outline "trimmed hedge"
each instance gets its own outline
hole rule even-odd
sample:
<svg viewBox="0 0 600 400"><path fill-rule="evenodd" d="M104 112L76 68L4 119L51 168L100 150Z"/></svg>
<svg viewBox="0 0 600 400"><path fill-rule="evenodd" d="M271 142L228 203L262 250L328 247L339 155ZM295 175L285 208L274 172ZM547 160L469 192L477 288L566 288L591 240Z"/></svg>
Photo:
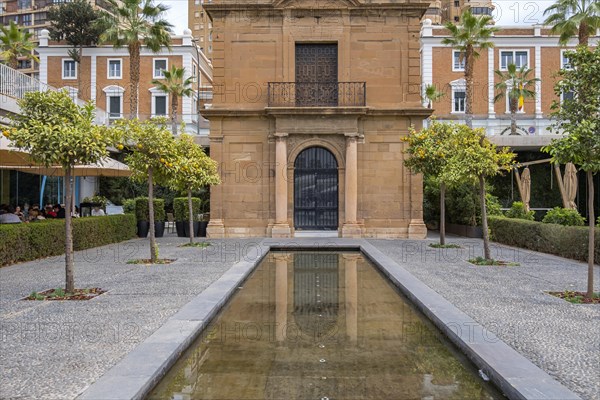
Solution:
<svg viewBox="0 0 600 400"><path fill-rule="evenodd" d="M490 217L488 220L493 240L499 243L551 254L587 262L588 248L588 227L568 226L501 217ZM595 233L595 258L596 262L600 261L600 229L596 228Z"/></svg>
<svg viewBox="0 0 600 400"><path fill-rule="evenodd" d="M178 197L173 200L174 211L174 215L175 221L189 221L189 206L187 197ZM200 213L201 205L201 199L196 197L192 197L192 208L194 215L194 221L199 221L198 214Z"/></svg>
<svg viewBox="0 0 600 400"><path fill-rule="evenodd" d="M29 223L13 224L0 224L0 266L52 256L64 255L65 241L65 219L58 220L46 220ZM134 215L128 214L124 215L115 215L96 217L73 218L73 238L74 250L82 250L130 239L136 237L136 220Z"/></svg>
<svg viewBox="0 0 600 400"><path fill-rule="evenodd" d="M138 221L149 221L149 204L148 197L137 197L135 200L135 214ZM161 221L165 221L165 200L158 198L153 198L154 212L154 218L155 222Z"/></svg>

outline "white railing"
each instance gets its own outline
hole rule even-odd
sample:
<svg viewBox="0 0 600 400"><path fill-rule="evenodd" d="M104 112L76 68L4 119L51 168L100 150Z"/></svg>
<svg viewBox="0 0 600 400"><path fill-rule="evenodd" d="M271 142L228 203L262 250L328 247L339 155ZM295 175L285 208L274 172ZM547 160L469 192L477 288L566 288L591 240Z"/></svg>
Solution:
<svg viewBox="0 0 600 400"><path fill-rule="evenodd" d="M57 89L42 82L36 79L26 75L3 64L0 64L0 95L4 95L16 99L20 99L24 98L25 93L38 91L57 90Z"/></svg>

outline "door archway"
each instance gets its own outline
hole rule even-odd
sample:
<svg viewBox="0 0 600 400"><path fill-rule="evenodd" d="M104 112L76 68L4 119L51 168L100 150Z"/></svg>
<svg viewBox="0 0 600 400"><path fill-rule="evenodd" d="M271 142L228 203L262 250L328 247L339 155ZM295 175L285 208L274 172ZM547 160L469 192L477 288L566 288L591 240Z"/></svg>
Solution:
<svg viewBox="0 0 600 400"><path fill-rule="evenodd" d="M328 150L322 147L308 147L298 154L294 164L294 225L296 230L338 230L338 210L339 206L338 195L339 186L338 181L338 165L335 156Z"/></svg>

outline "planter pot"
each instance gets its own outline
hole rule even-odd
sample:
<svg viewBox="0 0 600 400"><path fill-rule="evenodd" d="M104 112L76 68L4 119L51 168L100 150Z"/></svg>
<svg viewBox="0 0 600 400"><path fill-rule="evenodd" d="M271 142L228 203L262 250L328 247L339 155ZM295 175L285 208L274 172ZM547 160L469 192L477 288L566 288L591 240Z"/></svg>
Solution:
<svg viewBox="0 0 600 400"><path fill-rule="evenodd" d="M137 233L138 237L143 238L147 237L149 230L149 222L147 221L138 221L137 224Z"/></svg>
<svg viewBox="0 0 600 400"><path fill-rule="evenodd" d="M155 229L155 237L163 237L165 228L165 221L155 221L154 225Z"/></svg>
<svg viewBox="0 0 600 400"><path fill-rule="evenodd" d="M175 223L177 235L179 237L186 237L185 231L184 224L187 224L183 221L176 221Z"/></svg>
<svg viewBox="0 0 600 400"><path fill-rule="evenodd" d="M446 232L469 238L483 238L483 232L481 227L465 225L451 224L446 224Z"/></svg>
<svg viewBox="0 0 600 400"><path fill-rule="evenodd" d="M207 233L207 227L209 222L207 221L200 221L199 224L199 237L206 237Z"/></svg>
<svg viewBox="0 0 600 400"><path fill-rule="evenodd" d="M201 222L194 222L193 225L194 233L194 237L199 237L200 223ZM184 230L185 234L184 237L190 237L189 232L189 223L188 221L184 221Z"/></svg>

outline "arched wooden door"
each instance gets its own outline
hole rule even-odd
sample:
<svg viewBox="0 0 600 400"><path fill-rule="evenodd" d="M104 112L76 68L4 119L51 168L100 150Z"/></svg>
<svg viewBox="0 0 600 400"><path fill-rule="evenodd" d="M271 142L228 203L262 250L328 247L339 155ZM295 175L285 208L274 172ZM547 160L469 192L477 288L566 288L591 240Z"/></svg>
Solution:
<svg viewBox="0 0 600 400"><path fill-rule="evenodd" d="M296 158L294 168L294 224L296 230L338 230L338 164L333 154L327 149L320 147L311 147L302 151Z"/></svg>

